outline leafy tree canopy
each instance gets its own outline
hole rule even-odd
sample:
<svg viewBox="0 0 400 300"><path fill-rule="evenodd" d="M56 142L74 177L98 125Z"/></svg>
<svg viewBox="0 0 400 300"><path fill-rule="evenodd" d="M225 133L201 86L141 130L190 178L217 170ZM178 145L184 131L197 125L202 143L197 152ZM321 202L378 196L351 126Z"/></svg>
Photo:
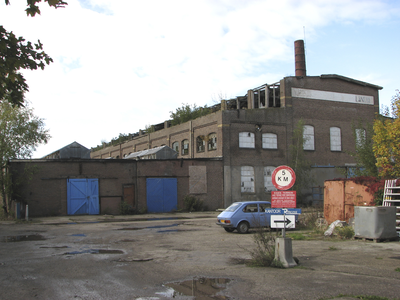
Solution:
<svg viewBox="0 0 400 300"><path fill-rule="evenodd" d="M37 43L26 42L22 37L16 37L13 32L9 32L2 26L0 26L0 102L8 101L14 105L23 106L24 100L24 93L28 91L28 86L25 79L19 70L24 69L35 70L39 68L44 69L45 65L53 61L43 50L43 46L39 40ZM34 16L41 13L38 4L41 0L27 0L27 7L26 11L28 16ZM57 8L63 7L68 4L60 0L44 0L49 6ZM5 0L5 5L10 5L10 0Z"/></svg>
<svg viewBox="0 0 400 300"><path fill-rule="evenodd" d="M27 5L29 7L25 10L28 16L34 16L41 13L38 4L40 2L42 2L42 0L27 0ZM61 0L44 0L44 2L47 2L49 6L57 8L62 7L66 7L64 6L68 4L67 3ZM10 5L10 0L5 0L5 4L8 5Z"/></svg>
<svg viewBox="0 0 400 300"><path fill-rule="evenodd" d="M172 126L184 123L186 122L211 113L212 111L211 109L206 106L202 107L197 107L195 103L191 106L188 104L182 104L182 107L178 108L177 108L175 112L170 111L171 123Z"/></svg>
<svg viewBox="0 0 400 300"><path fill-rule="evenodd" d="M377 161L376 164L379 170L379 176L383 178L400 178L400 93L397 89L397 91L391 102L391 114L393 118L379 118L375 120L373 128L374 129L373 146L373 151Z"/></svg>
<svg viewBox="0 0 400 300"><path fill-rule="evenodd" d="M6 101L0 102L0 168L3 172L0 172L0 186L2 199L6 199L6 195L10 192L11 186L11 181L6 169L7 164L10 159L21 158L30 158L38 145L47 143L50 138L49 132L45 129L43 120L33 114L33 110L26 105L25 107L14 106Z"/></svg>

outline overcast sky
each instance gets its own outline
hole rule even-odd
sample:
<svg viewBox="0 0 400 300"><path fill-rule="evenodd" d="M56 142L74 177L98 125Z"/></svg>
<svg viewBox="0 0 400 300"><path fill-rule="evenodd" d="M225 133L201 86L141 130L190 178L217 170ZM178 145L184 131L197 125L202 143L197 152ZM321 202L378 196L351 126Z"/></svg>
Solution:
<svg viewBox="0 0 400 300"><path fill-rule="evenodd" d="M49 8L47 4L40 4L41 14L33 18L25 16L26 0L12 0L9 7L0 0L0 25L32 42L39 40L44 44L44 51L54 59L54 63L41 70L24 72L30 89L26 95L37 116L44 119L52 137L48 144L38 148L33 157L40 158L75 141L89 148L94 147L119 135L137 132L149 125L161 123L170 118L170 113L183 104L214 105L222 96L227 99L245 95L247 90L268 83L274 83L286 76L295 76L294 53L294 40L305 39L307 75L337 74L381 86L380 103L388 106L392 97L400 87L400 1L356 0L285 0L274 1L230 0L168 0L65 0L69 5L62 9Z"/></svg>

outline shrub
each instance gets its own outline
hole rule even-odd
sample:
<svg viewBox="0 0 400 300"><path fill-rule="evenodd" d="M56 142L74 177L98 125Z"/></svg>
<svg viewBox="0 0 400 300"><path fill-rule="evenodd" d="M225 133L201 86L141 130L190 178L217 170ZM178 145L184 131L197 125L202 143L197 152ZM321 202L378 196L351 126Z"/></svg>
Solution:
<svg viewBox="0 0 400 300"><path fill-rule="evenodd" d="M248 250L251 256L251 261L250 259L249 265L257 267L270 267L268 266L277 267L282 267L282 265L279 261L275 261L275 242L276 238L279 234L278 232L274 233L269 229L265 229L259 226L253 236L253 239L255 244L255 248Z"/></svg>
<svg viewBox="0 0 400 300"><path fill-rule="evenodd" d="M349 239L353 238L354 234L354 231L352 227L350 226L346 226L342 227L337 227L336 226L335 231L340 238L345 239Z"/></svg>
<svg viewBox="0 0 400 300"><path fill-rule="evenodd" d="M188 195L184 197L185 210L189 212L196 211L203 211L203 201L193 196L189 195Z"/></svg>
<svg viewBox="0 0 400 300"><path fill-rule="evenodd" d="M121 201L120 206L120 213L121 215L125 215L134 214L135 212L134 208L124 201Z"/></svg>

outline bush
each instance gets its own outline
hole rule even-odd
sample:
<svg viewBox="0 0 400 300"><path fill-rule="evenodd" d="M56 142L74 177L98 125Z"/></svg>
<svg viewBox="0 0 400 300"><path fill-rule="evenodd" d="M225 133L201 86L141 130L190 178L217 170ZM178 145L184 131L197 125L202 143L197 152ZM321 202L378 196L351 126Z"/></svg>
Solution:
<svg viewBox="0 0 400 300"><path fill-rule="evenodd" d="M253 236L253 239L255 244L255 248L248 250L251 256L251 261L250 259L249 265L259 267L270 267L268 266L277 267L283 267L279 262L275 261L275 242L276 238L279 234L278 232L274 233L269 229L265 229L259 226Z"/></svg>
<svg viewBox="0 0 400 300"><path fill-rule="evenodd" d="M203 201L198 199L197 198L193 196L188 195L184 197L185 210L189 212L196 211L203 211Z"/></svg>
<svg viewBox="0 0 400 300"><path fill-rule="evenodd" d="M135 212L134 208L124 201L121 201L120 206L120 214L123 215L127 215L134 214Z"/></svg>
<svg viewBox="0 0 400 300"><path fill-rule="evenodd" d="M352 227L350 226L345 226L343 227L337 227L336 226L335 231L340 238L345 239L352 239L354 236L354 231Z"/></svg>

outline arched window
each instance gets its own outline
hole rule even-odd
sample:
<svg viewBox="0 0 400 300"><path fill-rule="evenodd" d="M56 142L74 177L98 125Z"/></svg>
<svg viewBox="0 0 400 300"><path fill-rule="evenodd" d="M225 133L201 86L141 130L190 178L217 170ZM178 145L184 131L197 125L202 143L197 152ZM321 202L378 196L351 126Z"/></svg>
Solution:
<svg viewBox="0 0 400 300"><path fill-rule="evenodd" d="M262 147L265 149L277 149L277 135L273 133L265 133L263 134L262 135Z"/></svg>
<svg viewBox="0 0 400 300"><path fill-rule="evenodd" d="M306 150L315 150L314 141L314 127L310 125L304 125L303 138L303 149Z"/></svg>
<svg viewBox="0 0 400 300"><path fill-rule="evenodd" d="M277 190L273 184L272 181L272 174L276 167L272 166L267 166L265 167L264 168L264 188L265 192L275 191Z"/></svg>
<svg viewBox="0 0 400 300"><path fill-rule="evenodd" d="M254 133L246 132L240 132L239 135L239 147L242 148L255 148L255 137Z"/></svg>
<svg viewBox="0 0 400 300"><path fill-rule="evenodd" d="M196 139L196 149L198 153L206 151L205 150L205 142L204 137L198 136Z"/></svg>
<svg viewBox="0 0 400 300"><path fill-rule="evenodd" d="M209 152L211 150L216 150L217 148L217 137L216 133L210 133L208 136L208 148Z"/></svg>
<svg viewBox="0 0 400 300"><path fill-rule="evenodd" d="M251 166L242 166L241 169L241 192L244 193L254 193L255 189L254 178L254 168Z"/></svg>
<svg viewBox="0 0 400 300"><path fill-rule="evenodd" d="M189 140L186 139L182 141L182 155L186 155L189 154Z"/></svg>
<svg viewBox="0 0 400 300"><path fill-rule="evenodd" d="M179 155L179 142L174 142L172 145L172 149L178 153Z"/></svg>
<svg viewBox="0 0 400 300"><path fill-rule="evenodd" d="M330 147L331 151L341 151L341 132L340 128L336 127L331 127L330 130Z"/></svg>

